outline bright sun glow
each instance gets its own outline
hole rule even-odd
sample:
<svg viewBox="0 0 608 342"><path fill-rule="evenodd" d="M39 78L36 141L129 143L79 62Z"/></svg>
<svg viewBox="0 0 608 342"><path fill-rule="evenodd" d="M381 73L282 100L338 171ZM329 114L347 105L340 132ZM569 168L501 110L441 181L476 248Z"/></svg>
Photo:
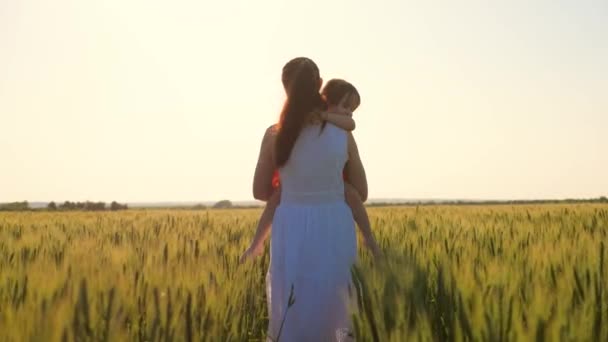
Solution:
<svg viewBox="0 0 608 342"><path fill-rule="evenodd" d="M277 119L283 98L279 72L286 61L301 54L315 59L325 80L335 77L347 79L358 87L363 103L356 113L358 144L368 173L371 198L540 198L595 197L608 194L608 95L608 4L604 1L525 1L489 2L339 1L126 1L27 0L0 2L0 201L91 200L144 201L250 199L252 175L263 131Z"/></svg>

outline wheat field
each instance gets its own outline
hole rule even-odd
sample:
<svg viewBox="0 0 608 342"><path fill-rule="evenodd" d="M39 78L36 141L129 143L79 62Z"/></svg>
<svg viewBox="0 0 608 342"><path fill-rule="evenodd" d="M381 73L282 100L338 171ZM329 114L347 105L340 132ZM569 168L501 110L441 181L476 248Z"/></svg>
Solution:
<svg viewBox="0 0 608 342"><path fill-rule="evenodd" d="M268 322L264 282L269 259L268 243L263 257L239 266L238 259L250 242L260 210L254 209L223 210L131 210L120 212L0 212L0 341L264 341ZM596 204L556 205L436 206L370 208L374 233L384 252L384 260L374 261L360 243L358 263L352 269L359 310L353 313L355 335L358 341L608 341L608 285L606 259L608 239L608 205Z"/></svg>

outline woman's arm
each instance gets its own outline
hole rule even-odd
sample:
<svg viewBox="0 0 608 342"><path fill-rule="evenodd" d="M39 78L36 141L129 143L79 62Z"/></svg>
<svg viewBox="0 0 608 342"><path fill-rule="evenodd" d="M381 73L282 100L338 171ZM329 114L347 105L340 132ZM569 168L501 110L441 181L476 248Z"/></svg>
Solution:
<svg viewBox="0 0 608 342"><path fill-rule="evenodd" d="M345 178L358 192L362 201L365 202L368 197L368 187L365 170L362 163L354 136L349 131L348 136L348 160L344 169Z"/></svg>
<svg viewBox="0 0 608 342"><path fill-rule="evenodd" d="M321 119L331 123L344 130L349 131L353 131L356 127L354 119L350 116L346 114L337 113L329 112L321 112Z"/></svg>
<svg viewBox="0 0 608 342"><path fill-rule="evenodd" d="M272 177L275 170L275 165L273 155L276 135L274 126L272 126L267 129L262 142L255 170L253 182L253 195L256 200L267 201L271 196L273 192Z"/></svg>

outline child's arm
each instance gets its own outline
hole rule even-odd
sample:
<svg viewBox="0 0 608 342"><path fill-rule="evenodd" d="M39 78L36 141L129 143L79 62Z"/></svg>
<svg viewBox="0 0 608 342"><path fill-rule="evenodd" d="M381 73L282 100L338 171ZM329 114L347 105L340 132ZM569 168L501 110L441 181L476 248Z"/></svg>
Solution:
<svg viewBox="0 0 608 342"><path fill-rule="evenodd" d="M248 258L257 256L261 254L263 250L264 242L268 237L275 211L280 202L280 197L281 193L280 189L276 189L268 201L266 206L264 209L259 221L254 238L250 246L242 256L240 262L242 263Z"/></svg>
<svg viewBox="0 0 608 342"><path fill-rule="evenodd" d="M321 119L331 123L347 131L353 131L356 126L354 119L352 119L352 114L348 115L348 114L329 112L323 112L319 115L321 115Z"/></svg>
<svg viewBox="0 0 608 342"><path fill-rule="evenodd" d="M261 247L268 236L270 232L270 229L274 215L276 209L280 201L280 191L275 191L267 203L266 207L265 207L258 223L255 236L251 245L255 249Z"/></svg>
<svg viewBox="0 0 608 342"><path fill-rule="evenodd" d="M369 218L358 191L349 183L345 182L345 198L347 203L351 209L353 214L353 217L359 228L364 238L364 241L366 245L376 257L381 255L380 249L373 236L371 230L371 224Z"/></svg>

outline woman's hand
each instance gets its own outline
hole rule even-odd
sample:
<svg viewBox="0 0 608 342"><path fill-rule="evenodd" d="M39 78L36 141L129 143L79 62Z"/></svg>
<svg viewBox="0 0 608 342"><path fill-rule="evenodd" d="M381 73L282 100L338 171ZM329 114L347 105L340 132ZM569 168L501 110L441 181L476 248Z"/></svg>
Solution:
<svg viewBox="0 0 608 342"><path fill-rule="evenodd" d="M379 260L383 257L383 254L380 248L376 242L372 237L371 239L367 239L364 241L366 246L370 251L374 257L374 259Z"/></svg>
<svg viewBox="0 0 608 342"><path fill-rule="evenodd" d="M372 231L364 231L362 235L363 239L363 242L365 246L369 250L376 260L380 259L382 258L383 254L378 244L374 238L371 232Z"/></svg>
<svg viewBox="0 0 608 342"><path fill-rule="evenodd" d="M258 245L260 246L251 246L244 252L239 261L240 265L247 261L259 256L263 254L264 248L263 244Z"/></svg>

